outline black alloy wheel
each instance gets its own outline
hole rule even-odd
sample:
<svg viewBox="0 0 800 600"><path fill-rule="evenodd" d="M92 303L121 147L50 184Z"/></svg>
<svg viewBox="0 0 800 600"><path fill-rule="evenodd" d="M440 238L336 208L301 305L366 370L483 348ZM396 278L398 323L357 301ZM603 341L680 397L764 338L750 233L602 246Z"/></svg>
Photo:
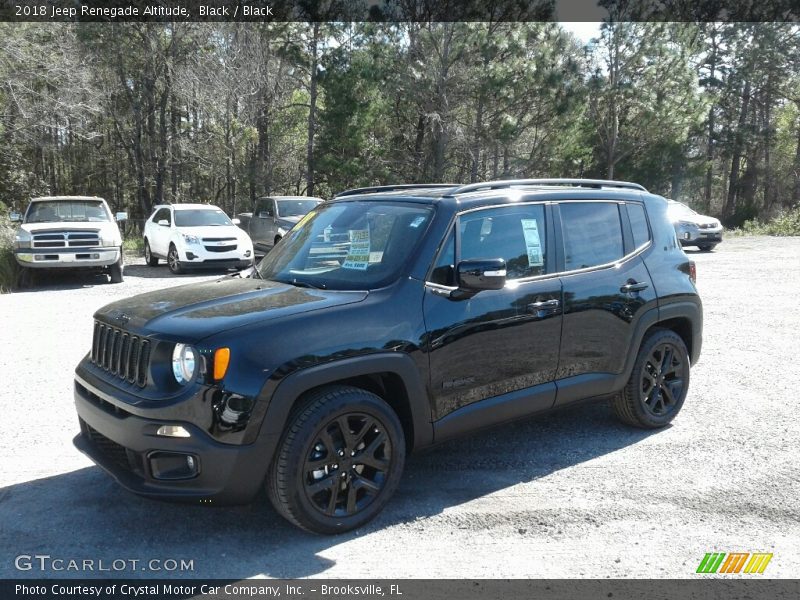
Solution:
<svg viewBox="0 0 800 600"><path fill-rule="evenodd" d="M386 504L398 485L405 461L405 440L402 426L396 413L382 398L364 389L347 386L336 385L319 388L299 400L299 407L288 421L284 436L268 473L267 490L270 499L279 514L294 524L311 532L327 534L344 532L361 526L376 516Z"/></svg>
<svg viewBox="0 0 800 600"><path fill-rule="evenodd" d="M354 515L364 509L378 497L386 482L392 454L392 445L385 431L381 430L382 425L370 415L358 413L350 413L330 421L321 428L306 457L304 465L306 498L324 515L341 517Z"/></svg>
<svg viewBox="0 0 800 600"><path fill-rule="evenodd" d="M686 367L681 357L680 350L669 341L660 344L652 349L641 371L641 385L640 392L646 409L654 416L661 416L670 412L676 404L679 398L683 398L685 381L684 374Z"/></svg>
<svg viewBox="0 0 800 600"><path fill-rule="evenodd" d="M612 399L612 407L618 418L626 424L644 428L656 428L665 426L675 418L683 404L688 391L690 375L690 361L686 346L682 338L673 331L664 329L653 329L645 336L629 379L624 389Z"/></svg>

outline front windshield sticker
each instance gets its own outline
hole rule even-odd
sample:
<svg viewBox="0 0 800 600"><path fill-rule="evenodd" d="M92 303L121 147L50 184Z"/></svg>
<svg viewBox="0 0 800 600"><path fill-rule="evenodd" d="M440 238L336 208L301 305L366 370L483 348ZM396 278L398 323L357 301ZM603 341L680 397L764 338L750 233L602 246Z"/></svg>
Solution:
<svg viewBox="0 0 800 600"><path fill-rule="evenodd" d="M426 217L424 216L418 216L410 223L410 227L415 228L419 227L426 219Z"/></svg>
<svg viewBox="0 0 800 600"><path fill-rule="evenodd" d="M543 266L543 261L540 238L538 230L538 222L534 219L523 219L521 220L526 246L529 266Z"/></svg>
<svg viewBox="0 0 800 600"><path fill-rule="evenodd" d="M349 230L350 242L348 253L341 268L355 270L367 270L369 264L370 254L370 233L368 228L364 230Z"/></svg>

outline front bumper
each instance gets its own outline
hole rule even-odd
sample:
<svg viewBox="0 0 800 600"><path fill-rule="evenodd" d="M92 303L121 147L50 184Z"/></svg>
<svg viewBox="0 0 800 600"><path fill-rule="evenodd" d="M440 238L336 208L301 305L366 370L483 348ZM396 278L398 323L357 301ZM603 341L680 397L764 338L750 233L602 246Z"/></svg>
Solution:
<svg viewBox="0 0 800 600"><path fill-rule="evenodd" d="M105 267L116 263L120 256L120 249L116 247L98 247L94 248L22 248L14 250L15 259L19 265L29 268L65 268L69 269L80 268Z"/></svg>
<svg viewBox="0 0 800 600"><path fill-rule="evenodd" d="M722 240L722 228L712 229L703 229L694 227L676 226L676 234L681 244L685 246L691 246L699 244L719 244Z"/></svg>
<svg viewBox="0 0 800 600"><path fill-rule="evenodd" d="M178 261L182 269L229 269L234 268L240 270L251 267L254 263L253 258L243 259L209 259L203 260L199 259L192 260Z"/></svg>
<svg viewBox="0 0 800 600"><path fill-rule="evenodd" d="M240 445L226 444L216 441L200 427L192 423L178 420L158 418L159 409L152 409L153 418L146 418L127 411L106 394L76 375L74 397L82 433L73 439L74 445L131 492L154 498L195 503L223 505L248 503L260 490L278 438L262 435L252 444ZM176 456L191 456L196 466L196 473L186 478L176 479L163 479L156 475L158 457L165 453ZM188 439L155 435L161 425L180 425L190 433Z"/></svg>

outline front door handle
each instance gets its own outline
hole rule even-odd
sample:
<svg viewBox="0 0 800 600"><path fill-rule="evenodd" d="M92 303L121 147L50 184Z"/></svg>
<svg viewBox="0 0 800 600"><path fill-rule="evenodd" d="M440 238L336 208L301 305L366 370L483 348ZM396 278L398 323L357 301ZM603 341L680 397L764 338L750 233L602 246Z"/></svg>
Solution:
<svg viewBox="0 0 800 600"><path fill-rule="evenodd" d="M625 293L635 292L642 291L648 288L649 284L645 282L637 282L631 279L625 284L620 288L620 292Z"/></svg>
<svg viewBox="0 0 800 600"><path fill-rule="evenodd" d="M560 305L560 301L557 299L549 299L551 300L539 301L535 302L527 305L527 307L530 312L537 312L542 310L555 309Z"/></svg>

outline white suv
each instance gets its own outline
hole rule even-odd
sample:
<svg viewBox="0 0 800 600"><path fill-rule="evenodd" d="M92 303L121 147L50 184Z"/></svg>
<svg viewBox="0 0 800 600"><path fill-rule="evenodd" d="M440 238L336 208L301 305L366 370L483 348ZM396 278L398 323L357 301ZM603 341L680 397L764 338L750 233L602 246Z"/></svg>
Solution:
<svg viewBox="0 0 800 600"><path fill-rule="evenodd" d="M254 261L253 245L249 236L217 206L204 204L156 205L153 213L145 223L144 232L145 258L149 266L157 266L159 258L165 258L172 273L179 274L187 269L202 268L224 269L229 268L243 269L252 266Z"/></svg>

